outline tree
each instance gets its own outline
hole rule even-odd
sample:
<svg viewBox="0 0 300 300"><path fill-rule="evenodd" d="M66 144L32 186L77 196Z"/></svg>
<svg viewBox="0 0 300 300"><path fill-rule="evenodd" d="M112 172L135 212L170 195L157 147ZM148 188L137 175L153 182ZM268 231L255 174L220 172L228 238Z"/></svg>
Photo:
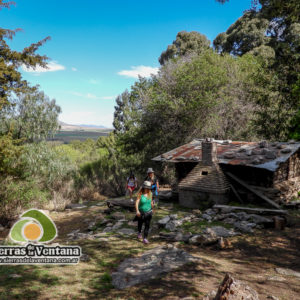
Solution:
<svg viewBox="0 0 300 300"><path fill-rule="evenodd" d="M210 48L210 41L203 35L198 32L194 31L190 32L182 31L177 34L176 38L171 45L169 45L165 51L161 55L159 59L160 64L163 65L167 61L173 58L186 55L195 53L200 54L204 50Z"/></svg>
<svg viewBox="0 0 300 300"><path fill-rule="evenodd" d="M261 99L260 97L258 114L259 116L258 125L269 124L272 126L264 126L260 132L265 135L265 138L274 138L287 139L298 127L294 125L297 123L300 104L300 100L299 93L295 92L299 85L300 75L300 3L296 0L285 1L275 0L260 0L253 3L251 10L249 10L223 33L219 34L214 41L214 46L219 53L228 53L241 56L247 53L251 53L263 59L265 68L273 77L266 83L272 92Z"/></svg>
<svg viewBox="0 0 300 300"><path fill-rule="evenodd" d="M9 105L9 99L13 93L17 94L25 90L28 85L27 81L23 80L20 73L17 69L22 65L34 68L38 66L47 67L46 62L48 58L35 53L41 45L51 38L46 36L46 38L25 48L20 52L12 50L10 48L6 42L7 38L11 40L20 29L12 30L8 29L0 28L0 111L4 105ZM0 0L0 10L3 8L11 8L9 7L15 3L2 0Z"/></svg>
<svg viewBox="0 0 300 300"><path fill-rule="evenodd" d="M55 99L50 100L43 92L35 89L28 89L26 93L19 94L17 98L11 101L12 105L3 110L0 114L2 117L2 124L6 127L2 128L4 134L12 130L16 139L24 139L28 142L43 140L53 136L59 128L58 120L58 116L61 111L60 107L56 105Z"/></svg>

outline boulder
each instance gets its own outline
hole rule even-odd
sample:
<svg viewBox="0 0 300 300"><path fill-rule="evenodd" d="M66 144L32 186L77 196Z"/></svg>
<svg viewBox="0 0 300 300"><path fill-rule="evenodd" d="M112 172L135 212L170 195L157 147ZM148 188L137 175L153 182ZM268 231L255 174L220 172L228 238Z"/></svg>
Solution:
<svg viewBox="0 0 300 300"><path fill-rule="evenodd" d="M122 289L133 286L157 277L158 275L172 271L188 263L197 262L201 260L193 256L181 249L179 249L170 244L164 246L160 246L145 252L139 257L130 258L126 259L121 263L116 272L112 273L112 283L114 287L118 289Z"/></svg>
<svg viewBox="0 0 300 300"><path fill-rule="evenodd" d="M221 226L212 226L214 227L209 227L204 230L203 233L212 237L218 238L223 237L225 238L234 236L239 235L232 229L227 229Z"/></svg>
<svg viewBox="0 0 300 300"><path fill-rule="evenodd" d="M170 220L170 218L171 217L167 216L163 218L158 221L158 224L162 227L164 227Z"/></svg>
<svg viewBox="0 0 300 300"><path fill-rule="evenodd" d="M175 231L176 229L176 225L174 221L169 221L165 226L166 229L171 231Z"/></svg>
<svg viewBox="0 0 300 300"><path fill-rule="evenodd" d="M193 236L189 238L188 243L192 245L200 245L205 246L217 243L218 242L218 238L216 237L212 237L211 235L205 234L201 234L203 235L193 235Z"/></svg>
<svg viewBox="0 0 300 300"><path fill-rule="evenodd" d="M252 233L254 232L253 229L256 225L255 223L250 223L246 221L240 221L242 222L238 222L234 223L235 228L241 232L246 233Z"/></svg>

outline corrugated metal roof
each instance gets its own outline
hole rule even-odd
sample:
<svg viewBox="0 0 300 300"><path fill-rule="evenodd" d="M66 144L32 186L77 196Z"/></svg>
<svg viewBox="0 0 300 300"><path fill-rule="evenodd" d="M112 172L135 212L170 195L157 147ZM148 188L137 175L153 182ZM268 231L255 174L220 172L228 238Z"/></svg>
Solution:
<svg viewBox="0 0 300 300"><path fill-rule="evenodd" d="M223 140L214 140L217 144L217 157L219 163L235 165L245 165L275 171L281 163L286 161L293 154L300 149L300 142L296 142L292 141L288 142L277 142L273 143L261 142L250 142ZM188 143L151 159L155 161L163 161L176 163L179 162L200 162L202 159L202 142L205 139L196 139Z"/></svg>

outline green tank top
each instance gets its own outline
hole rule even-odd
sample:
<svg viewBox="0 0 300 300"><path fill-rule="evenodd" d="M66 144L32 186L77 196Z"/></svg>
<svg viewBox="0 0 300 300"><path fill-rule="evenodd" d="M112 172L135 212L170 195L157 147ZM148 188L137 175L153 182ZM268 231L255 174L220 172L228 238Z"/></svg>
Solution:
<svg viewBox="0 0 300 300"><path fill-rule="evenodd" d="M151 200L152 196L150 199L145 196L142 193L141 198L139 204L139 211L142 212L147 212L151 210L152 208L151 204Z"/></svg>

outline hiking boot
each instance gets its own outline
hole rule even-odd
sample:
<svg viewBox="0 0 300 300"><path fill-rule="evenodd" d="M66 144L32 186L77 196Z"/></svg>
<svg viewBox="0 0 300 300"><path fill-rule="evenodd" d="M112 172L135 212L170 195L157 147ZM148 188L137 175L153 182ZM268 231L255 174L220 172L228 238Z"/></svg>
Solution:
<svg viewBox="0 0 300 300"><path fill-rule="evenodd" d="M149 244L149 241L148 240L144 238L143 241L144 244Z"/></svg>
<svg viewBox="0 0 300 300"><path fill-rule="evenodd" d="M137 237L137 238L141 240L142 238L142 234L140 232Z"/></svg>

